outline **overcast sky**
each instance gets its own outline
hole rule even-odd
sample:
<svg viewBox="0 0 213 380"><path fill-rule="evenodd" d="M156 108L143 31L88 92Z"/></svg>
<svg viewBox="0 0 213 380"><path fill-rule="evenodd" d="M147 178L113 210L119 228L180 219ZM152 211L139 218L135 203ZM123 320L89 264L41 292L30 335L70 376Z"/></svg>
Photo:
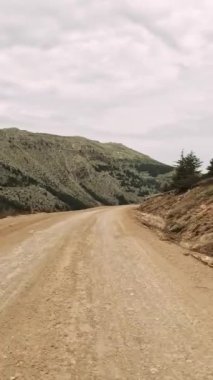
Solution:
<svg viewBox="0 0 213 380"><path fill-rule="evenodd" d="M68 135L80 135L103 141L115 141L123 143L167 163L172 163L177 159L182 148L186 151L193 149L206 164L213 155L213 0L35 0L0 0L0 127L18 127L23 129Z"/></svg>

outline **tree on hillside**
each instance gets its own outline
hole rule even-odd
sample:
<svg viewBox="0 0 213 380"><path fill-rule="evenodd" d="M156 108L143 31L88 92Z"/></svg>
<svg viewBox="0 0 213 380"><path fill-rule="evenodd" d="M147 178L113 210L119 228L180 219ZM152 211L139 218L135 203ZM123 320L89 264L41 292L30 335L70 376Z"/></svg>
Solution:
<svg viewBox="0 0 213 380"><path fill-rule="evenodd" d="M207 176L209 177L213 177L213 159L211 159L210 162L209 166L207 168Z"/></svg>
<svg viewBox="0 0 213 380"><path fill-rule="evenodd" d="M202 164L202 163L198 157L192 152L191 152L185 156L183 150L180 158L177 162L175 173L173 177L172 185L174 189L175 189L179 192L183 192L188 190L189 189L198 182L201 177L200 168Z"/></svg>

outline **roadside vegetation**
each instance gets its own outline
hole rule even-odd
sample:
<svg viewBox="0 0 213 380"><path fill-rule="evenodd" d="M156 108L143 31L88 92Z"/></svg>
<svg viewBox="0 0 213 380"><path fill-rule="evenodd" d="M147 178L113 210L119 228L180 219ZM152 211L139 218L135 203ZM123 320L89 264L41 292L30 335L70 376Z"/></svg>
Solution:
<svg viewBox="0 0 213 380"><path fill-rule="evenodd" d="M190 189L191 189L201 181L209 178L213 177L213 158L210 162L206 173L202 174L201 170L202 162L195 154L193 151L186 155L185 156L183 150L180 158L177 162L174 173L172 177L172 181L167 190L174 189L178 193L182 193Z"/></svg>
<svg viewBox="0 0 213 380"><path fill-rule="evenodd" d="M182 152L176 166L169 185L163 190L166 192L153 197L147 197L141 204L138 215L140 220L144 224L156 230L164 238L177 242L186 248L198 254L198 259L200 252L202 260L213 265L213 158L211 160L204 175L201 171L201 160L192 152L186 155Z"/></svg>

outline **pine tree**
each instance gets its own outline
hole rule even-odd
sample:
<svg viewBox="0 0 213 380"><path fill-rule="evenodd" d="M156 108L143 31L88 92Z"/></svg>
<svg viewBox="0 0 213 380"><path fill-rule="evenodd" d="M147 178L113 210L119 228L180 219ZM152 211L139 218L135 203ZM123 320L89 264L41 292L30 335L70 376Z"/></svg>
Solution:
<svg viewBox="0 0 213 380"><path fill-rule="evenodd" d="M213 159L211 159L210 162L209 166L207 168L207 172L208 170L207 175L209 177L213 177Z"/></svg>
<svg viewBox="0 0 213 380"><path fill-rule="evenodd" d="M201 177L200 170L199 170L202 164L202 163L198 157L192 152L191 152L185 156L183 150L180 158L177 162L175 173L173 177L173 188L177 190L179 192L183 192L189 189L198 182Z"/></svg>

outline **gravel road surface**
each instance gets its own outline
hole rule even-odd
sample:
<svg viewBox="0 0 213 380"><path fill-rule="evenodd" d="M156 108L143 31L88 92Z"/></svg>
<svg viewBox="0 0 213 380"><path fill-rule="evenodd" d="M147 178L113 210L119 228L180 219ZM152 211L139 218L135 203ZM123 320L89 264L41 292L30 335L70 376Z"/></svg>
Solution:
<svg viewBox="0 0 213 380"><path fill-rule="evenodd" d="M166 241L160 241L152 231L138 224L134 215L134 207L105 207L78 212L11 217L0 220L0 380L7 380L151 380L213 380L213 269L203 265L190 256L186 256L184 250Z"/></svg>

